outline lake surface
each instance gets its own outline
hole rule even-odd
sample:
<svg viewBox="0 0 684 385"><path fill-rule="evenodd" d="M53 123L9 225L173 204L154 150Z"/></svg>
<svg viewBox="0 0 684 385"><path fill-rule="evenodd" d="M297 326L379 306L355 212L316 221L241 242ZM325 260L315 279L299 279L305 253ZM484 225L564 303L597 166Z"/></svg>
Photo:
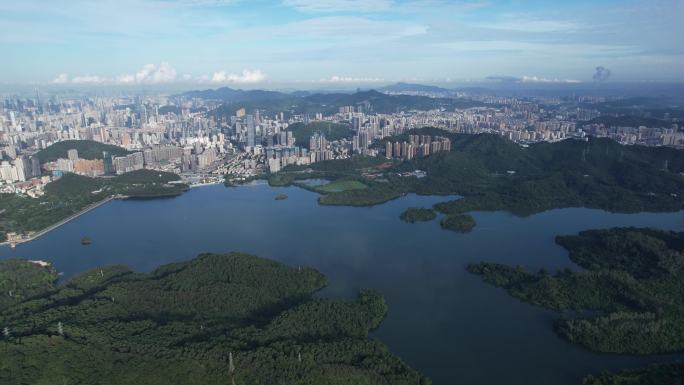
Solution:
<svg viewBox="0 0 684 385"><path fill-rule="evenodd" d="M194 189L178 198L140 201L114 201L92 211L32 242L15 248L0 247L0 258L17 257L49 260L67 276L102 265L125 264L138 271L149 271L163 264L192 258L202 252L242 251L281 261L293 266L312 266L329 276L330 285L320 295L351 298L362 287L378 288L385 296L390 310L382 326L373 334L410 365L432 378L435 385L468 384L579 385L586 374L645 365L652 362L681 360L683 356L637 357L595 354L564 342L553 333L552 326L556 313L520 302L465 271L464 266L471 262L492 261L536 269L575 268L564 249L554 243L554 236L588 229L630 226L684 230L684 213L650 214L614 214L588 209L559 209L524 218L500 212L473 213L478 225L471 234L459 234L441 230L437 221L407 225L397 217L408 207L428 207L447 198L410 195L379 206L358 208L321 206L317 204L317 194L296 187L278 188L259 184L234 188L217 185ZM82 247L79 239L88 235L94 244ZM274 197L282 192L288 195L288 200L275 201Z"/></svg>

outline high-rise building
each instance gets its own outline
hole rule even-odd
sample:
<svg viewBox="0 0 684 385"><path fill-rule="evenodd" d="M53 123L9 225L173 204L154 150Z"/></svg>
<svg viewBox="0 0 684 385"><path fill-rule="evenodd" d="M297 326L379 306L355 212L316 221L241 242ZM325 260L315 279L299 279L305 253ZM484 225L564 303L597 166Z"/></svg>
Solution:
<svg viewBox="0 0 684 385"><path fill-rule="evenodd" d="M116 171L114 167L112 155L107 151L103 151L103 169L105 174L112 174Z"/></svg>
<svg viewBox="0 0 684 385"><path fill-rule="evenodd" d="M42 173L41 174L41 169L40 160L36 157L35 156L30 158L31 164L31 172L32 170L31 176L34 177L40 177Z"/></svg>
<svg viewBox="0 0 684 385"><path fill-rule="evenodd" d="M392 157L392 143L388 141L386 144L385 148L386 158L391 159Z"/></svg>
<svg viewBox="0 0 684 385"><path fill-rule="evenodd" d="M359 137L360 136L356 135L352 137L352 151L357 152L358 152L360 148L359 143Z"/></svg>
<svg viewBox="0 0 684 385"><path fill-rule="evenodd" d="M14 163L16 171L16 177L18 181L25 181L31 177L30 162L26 156L20 156L15 159Z"/></svg>
<svg viewBox="0 0 684 385"><path fill-rule="evenodd" d="M369 144L371 140L371 138L369 134L366 130L361 130L359 133L359 147L362 149L367 149Z"/></svg>
<svg viewBox="0 0 684 385"><path fill-rule="evenodd" d="M137 152L121 157L117 157L113 159L114 168L117 174L121 174L137 170L142 169L144 165L144 156L142 152Z"/></svg>
<svg viewBox="0 0 684 385"><path fill-rule="evenodd" d="M0 179L8 181L12 181L15 180L14 177L15 171L12 170L14 169L10 163L6 161L2 161L0 165Z"/></svg>
<svg viewBox="0 0 684 385"><path fill-rule="evenodd" d="M67 156L69 160L74 161L78 159L79 159L78 152L76 149L71 149L67 151Z"/></svg>
<svg viewBox="0 0 684 385"><path fill-rule="evenodd" d="M255 147L256 143L256 129L254 117L251 115L246 115L247 135L247 146L251 148Z"/></svg>
<svg viewBox="0 0 684 385"><path fill-rule="evenodd" d="M357 116L354 116L352 119L352 129L358 132L360 130L361 126L361 118Z"/></svg>

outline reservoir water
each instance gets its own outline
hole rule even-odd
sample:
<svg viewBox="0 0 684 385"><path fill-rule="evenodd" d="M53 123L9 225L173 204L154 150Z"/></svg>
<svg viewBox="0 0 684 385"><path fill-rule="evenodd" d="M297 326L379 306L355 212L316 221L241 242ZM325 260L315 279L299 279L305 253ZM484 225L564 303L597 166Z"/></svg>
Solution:
<svg viewBox="0 0 684 385"><path fill-rule="evenodd" d="M375 207L331 207L317 205L317 194L298 188L273 188L263 184L229 188L218 185L194 189L175 199L113 201L86 214L36 240L13 249L0 247L0 258L18 257L49 260L67 277L97 266L124 264L137 271L149 271L162 264L189 259L203 252L243 251L297 266L312 266L328 276L330 284L320 296L351 297L362 287L378 288L385 296L390 310L381 328L372 334L410 365L432 378L435 384L579 385L586 374L640 366L655 362L682 360L682 355L643 357L596 354L566 343L552 332L552 323L558 314L518 301L463 270L466 263L492 261L538 269L576 268L567 257L567 252L552 241L557 234L576 234L580 230L623 226L650 227L683 231L684 213L613 214L591 209L558 209L523 218L501 212L473 213L478 225L471 234L458 234L441 230L438 221L410 225L399 220L400 213L408 207L428 207L447 198L410 195ZM79 241L84 235L92 238L92 246L82 246ZM273 199L280 192L289 195L285 201Z"/></svg>

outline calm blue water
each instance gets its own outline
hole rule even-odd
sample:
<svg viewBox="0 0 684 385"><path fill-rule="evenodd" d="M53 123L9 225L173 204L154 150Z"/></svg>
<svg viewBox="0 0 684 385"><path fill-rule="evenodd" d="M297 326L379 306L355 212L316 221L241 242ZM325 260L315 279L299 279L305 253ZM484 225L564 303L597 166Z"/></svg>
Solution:
<svg viewBox="0 0 684 385"><path fill-rule="evenodd" d="M427 207L446 198L411 195L379 206L359 208L318 206L316 194L299 188L273 188L262 184L235 188L212 186L194 189L179 198L141 201L113 201L32 242L13 249L0 247L0 258L19 257L50 260L67 276L95 267L110 264L125 264L138 271L149 271L162 264L191 258L202 252L242 251L281 261L293 266L303 265L315 267L329 277L330 285L321 295L350 297L361 287L374 287L384 293L390 309L387 319L374 334L409 364L431 377L436 385L467 384L532 384L549 385L580 384L582 376L607 369L628 368L681 357L635 357L593 354L566 343L554 336L551 325L557 314L518 301L465 271L463 266L470 262L491 261L526 266L532 269L574 267L567 257L567 252L552 241L556 234L576 234L579 230L620 226L645 226L684 231L683 213L624 215L586 209L562 209L522 218L499 212L473 214L478 224L472 233L464 235L441 230L437 221L410 225L399 220L398 216L406 207L417 206ZM94 243L84 248L79 239L87 235ZM280 201L273 200L278 193L286 193L290 199Z"/></svg>

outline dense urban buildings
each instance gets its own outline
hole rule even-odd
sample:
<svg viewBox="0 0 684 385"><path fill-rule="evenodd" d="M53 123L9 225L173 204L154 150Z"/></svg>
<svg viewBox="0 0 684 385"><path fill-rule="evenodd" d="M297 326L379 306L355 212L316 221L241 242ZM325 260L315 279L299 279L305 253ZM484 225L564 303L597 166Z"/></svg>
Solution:
<svg viewBox="0 0 684 385"><path fill-rule="evenodd" d="M265 172L277 172L290 165L304 165L358 155L375 156L406 160L452 150L448 138L410 135L407 140L379 142L386 138L404 134L412 129L429 126L463 134L496 133L522 145L540 141L557 141L569 138L583 139L588 135L611 138L621 143L684 148L684 136L680 122L665 115L651 121L640 119L624 119L600 112L598 105L621 99L601 97L519 98L459 93L452 95L471 104L462 108L421 110L413 108L389 113L376 113L372 100L367 100L339 107L331 113L297 114L291 112L241 108L228 112L222 101L196 97L158 95L122 97L85 96L79 97L55 95L46 97L39 94L32 98L8 97L0 104L0 143L3 158L0 164L1 191L39 195L47 182L68 172L94 177L107 177L145 168L177 173L191 184L223 181L224 174L235 180L249 179ZM71 148L64 157L42 162L35 154L51 145L65 140L87 140L123 148L127 153L115 154L105 151L85 156ZM317 128L307 131L307 137L298 137L292 129L294 124ZM346 134L338 137L329 132L331 124L344 128ZM445 95L420 92L421 97L437 98Z"/></svg>

